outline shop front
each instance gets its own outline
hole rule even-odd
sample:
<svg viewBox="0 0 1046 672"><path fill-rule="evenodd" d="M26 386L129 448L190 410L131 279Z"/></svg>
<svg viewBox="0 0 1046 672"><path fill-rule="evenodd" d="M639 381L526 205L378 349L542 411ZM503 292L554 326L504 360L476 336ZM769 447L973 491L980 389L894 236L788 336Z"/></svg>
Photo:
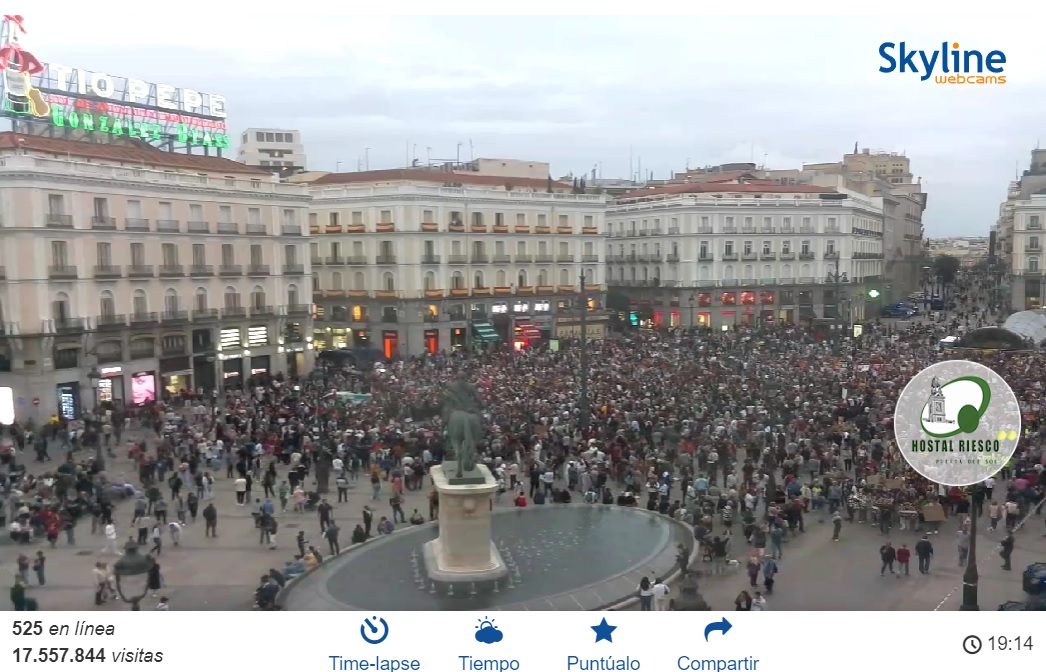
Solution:
<svg viewBox="0 0 1046 672"><path fill-rule="evenodd" d="M193 368L191 359L188 355L160 358L160 368L163 390L167 395L179 395L186 391L193 391Z"/></svg>
<svg viewBox="0 0 1046 672"><path fill-rule="evenodd" d="M199 388L209 392L217 389L215 371L215 363L216 357L213 355L195 355L192 361L192 372L195 383Z"/></svg>
<svg viewBox="0 0 1046 672"><path fill-rule="evenodd" d="M436 329L426 329L423 334L425 351L430 354L437 354L439 351L439 331Z"/></svg>
<svg viewBox="0 0 1046 672"><path fill-rule="evenodd" d="M124 379L122 367L116 366L99 368L99 373L101 377L98 382L98 402L100 406L107 404L112 408L124 408L125 404L125 396Z"/></svg>
<svg viewBox="0 0 1046 672"><path fill-rule="evenodd" d="M241 389L244 383L244 364L242 356L237 355L235 356L226 356L222 361L221 369L222 373L222 385L223 389Z"/></svg>
<svg viewBox="0 0 1046 672"><path fill-rule="evenodd" d="M250 357L250 378L263 379L271 376L271 357L266 354L261 356L254 356Z"/></svg>
<svg viewBox="0 0 1046 672"><path fill-rule="evenodd" d="M354 347L361 348L368 348L372 347L369 329L357 329L352 332L353 336L352 343Z"/></svg>
<svg viewBox="0 0 1046 672"><path fill-rule="evenodd" d="M81 414L81 409L80 386L79 382L57 383L56 388L58 418L62 420L71 421L79 419Z"/></svg>
<svg viewBox="0 0 1046 672"><path fill-rule="evenodd" d="M398 331L392 330L386 330L382 332L382 348L383 354L386 359L390 359L399 355L399 335Z"/></svg>
<svg viewBox="0 0 1046 672"><path fill-rule="evenodd" d="M450 332L450 343L452 351L460 350L466 348L468 339L466 328L452 328Z"/></svg>
<svg viewBox="0 0 1046 672"><path fill-rule="evenodd" d="M142 371L131 374L131 406L140 407L154 403L157 398L157 377L155 371Z"/></svg>
<svg viewBox="0 0 1046 672"><path fill-rule="evenodd" d="M473 323L474 341L474 345L478 347L488 346L500 342L502 339L495 329L492 323L488 321L477 321Z"/></svg>
<svg viewBox="0 0 1046 672"><path fill-rule="evenodd" d="M513 337L513 348L516 350L538 346L542 339L542 334L535 324L528 319L520 318L516 318L515 321Z"/></svg>

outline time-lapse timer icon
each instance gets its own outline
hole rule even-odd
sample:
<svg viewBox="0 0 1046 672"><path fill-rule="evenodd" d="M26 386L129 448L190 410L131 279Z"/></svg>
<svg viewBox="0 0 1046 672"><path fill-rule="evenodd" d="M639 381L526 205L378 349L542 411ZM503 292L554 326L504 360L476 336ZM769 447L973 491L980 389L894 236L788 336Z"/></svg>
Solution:
<svg viewBox="0 0 1046 672"><path fill-rule="evenodd" d="M478 643L491 644L501 642L504 636L502 632L494 624L494 619L485 618L479 619L479 623L476 627L475 638Z"/></svg>
<svg viewBox="0 0 1046 672"><path fill-rule="evenodd" d="M366 618L360 628L360 633L363 640L369 644L380 644L388 637L389 631L389 627L385 619L376 616L371 618Z"/></svg>

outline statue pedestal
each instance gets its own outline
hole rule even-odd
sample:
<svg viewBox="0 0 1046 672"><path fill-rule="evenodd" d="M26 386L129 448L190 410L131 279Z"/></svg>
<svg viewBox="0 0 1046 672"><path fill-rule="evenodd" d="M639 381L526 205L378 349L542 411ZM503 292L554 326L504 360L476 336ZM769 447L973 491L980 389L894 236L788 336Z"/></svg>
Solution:
<svg viewBox="0 0 1046 672"><path fill-rule="evenodd" d="M472 475L481 474L484 482L477 483L478 478L469 478L467 483L452 483L454 472L449 470L452 465L448 465L448 472L441 466L432 467L430 474L439 495L439 537L423 546L423 556L429 579L444 583L483 582L496 580L507 576L508 569L492 539L490 499L499 486L486 465L478 465Z"/></svg>

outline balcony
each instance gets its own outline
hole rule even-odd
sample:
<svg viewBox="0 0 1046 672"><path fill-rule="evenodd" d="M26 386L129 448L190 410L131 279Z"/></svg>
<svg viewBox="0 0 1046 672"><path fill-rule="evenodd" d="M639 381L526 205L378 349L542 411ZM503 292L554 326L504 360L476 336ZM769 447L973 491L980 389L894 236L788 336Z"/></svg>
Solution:
<svg viewBox="0 0 1046 672"><path fill-rule="evenodd" d="M761 227L760 232L764 234L771 234L775 233L775 227L771 225L765 225Z"/></svg>
<svg viewBox="0 0 1046 672"><path fill-rule="evenodd" d="M189 319L189 311L185 310L165 310L162 314L162 321L166 323L187 322Z"/></svg>
<svg viewBox="0 0 1046 672"><path fill-rule="evenodd" d="M398 291L390 289L384 290L375 290L375 298L377 299L392 300L400 298L400 295Z"/></svg>
<svg viewBox="0 0 1046 672"><path fill-rule="evenodd" d="M250 312L251 316L269 316L274 315L275 311L273 306L259 305L250 307Z"/></svg>
<svg viewBox="0 0 1046 672"><path fill-rule="evenodd" d="M311 259L311 266L315 268L323 265L324 259L321 257L312 256Z"/></svg>
<svg viewBox="0 0 1046 672"><path fill-rule="evenodd" d="M742 225L742 233L747 234L753 234L757 231L755 225Z"/></svg>
<svg viewBox="0 0 1046 672"><path fill-rule="evenodd" d="M471 289L474 296L493 296L493 289L489 287L475 287Z"/></svg>
<svg viewBox="0 0 1046 672"><path fill-rule="evenodd" d="M336 266L340 266L345 265L345 257L338 255L328 255L325 261L326 265Z"/></svg>
<svg viewBox="0 0 1046 672"><path fill-rule="evenodd" d="M809 252L804 252L800 251L797 257L801 260L814 260L816 257L815 253L811 251Z"/></svg>
<svg viewBox="0 0 1046 672"><path fill-rule="evenodd" d="M115 231L117 227L115 218L107 216L96 215L91 218L91 230L98 230Z"/></svg>
<svg viewBox="0 0 1046 672"><path fill-rule="evenodd" d="M215 271L213 265L192 265L190 268L190 277L210 277L214 275Z"/></svg>
<svg viewBox="0 0 1046 672"><path fill-rule="evenodd" d="M285 236L302 236L301 224L294 224L284 223L281 227L281 234Z"/></svg>
<svg viewBox="0 0 1046 672"><path fill-rule="evenodd" d="M724 225L722 231L725 234L736 234L738 230L736 225Z"/></svg>
<svg viewBox="0 0 1046 672"><path fill-rule="evenodd" d="M489 258L486 254L482 253L474 253L471 258L471 263L476 264L485 264L489 263Z"/></svg>
<svg viewBox="0 0 1046 672"><path fill-rule="evenodd" d="M130 317L130 321L132 325L136 325L149 324L158 322L158 314L155 312L133 312Z"/></svg>
<svg viewBox="0 0 1046 672"><path fill-rule="evenodd" d="M799 232L802 234L809 234L816 233L816 227L812 225L808 225L804 224L799 227Z"/></svg>
<svg viewBox="0 0 1046 672"><path fill-rule="evenodd" d="M582 263L599 263L599 256L596 254L582 254Z"/></svg>
<svg viewBox="0 0 1046 672"><path fill-rule="evenodd" d="M434 222L422 222L420 226L422 232L439 232L438 223Z"/></svg>
<svg viewBox="0 0 1046 672"><path fill-rule="evenodd" d="M376 263L380 265L392 265L397 263L397 258L395 254L379 254L376 258Z"/></svg>
<svg viewBox="0 0 1046 672"><path fill-rule="evenodd" d="M240 231L239 223L229 222L217 222L217 233L224 235L239 235Z"/></svg>
<svg viewBox="0 0 1046 672"><path fill-rule="evenodd" d="M127 325L127 317L123 314L101 314L96 317L95 324L98 329L116 329L124 327Z"/></svg>
<svg viewBox="0 0 1046 672"><path fill-rule="evenodd" d="M556 257L557 263L574 263L575 259L573 255L568 254L566 255L561 254Z"/></svg>
<svg viewBox="0 0 1046 672"><path fill-rule="evenodd" d="M752 251L742 253L742 260L749 261L753 261L758 259L758 254Z"/></svg>
<svg viewBox="0 0 1046 672"><path fill-rule="evenodd" d="M434 299L443 298L445 294L444 290L440 289L425 289L424 292L424 298Z"/></svg>
<svg viewBox="0 0 1046 672"><path fill-rule="evenodd" d="M396 323L399 321L397 312L383 312L380 316L380 322L385 323Z"/></svg>
<svg viewBox="0 0 1046 672"><path fill-rule="evenodd" d="M157 221L157 232L166 233L180 233L181 228L179 220L162 219Z"/></svg>
<svg viewBox="0 0 1046 672"><path fill-rule="evenodd" d="M441 262L441 257L438 255L424 255L421 260L421 263L427 265L439 265Z"/></svg>
<svg viewBox="0 0 1046 672"><path fill-rule="evenodd" d="M346 261L347 265L357 266L368 265L368 260L366 256L358 255L351 255L346 257Z"/></svg>
<svg viewBox="0 0 1046 672"><path fill-rule="evenodd" d="M305 266L302 264L285 263L283 266L283 275L304 275L305 271Z"/></svg>
<svg viewBox="0 0 1046 672"><path fill-rule="evenodd" d="M498 234L509 234L509 229L508 225L502 224L495 224L493 227L493 233Z"/></svg>
<svg viewBox="0 0 1046 672"><path fill-rule="evenodd" d="M537 225L534 230L536 234L551 234L552 230L550 226L544 225Z"/></svg>
<svg viewBox="0 0 1046 672"><path fill-rule="evenodd" d="M111 265L96 265L94 268L94 279L114 279L122 277L122 267Z"/></svg>
<svg viewBox="0 0 1046 672"><path fill-rule="evenodd" d="M267 229L266 225L259 223L247 223L246 226L246 235L267 235Z"/></svg>
<svg viewBox="0 0 1046 672"><path fill-rule="evenodd" d="M514 257L517 264L522 263L532 263L533 259L531 255L527 254L518 254Z"/></svg>
<svg viewBox="0 0 1046 672"><path fill-rule="evenodd" d="M53 320L54 329L56 333L65 333L82 331L86 329L87 325L87 320L83 318L60 317Z"/></svg>
<svg viewBox="0 0 1046 672"><path fill-rule="evenodd" d="M870 260L883 259L885 255L881 252L857 252L852 254L852 258L856 260Z"/></svg>
<svg viewBox="0 0 1046 672"><path fill-rule="evenodd" d="M160 266L159 271L159 275L161 278L168 277L183 277L185 274L185 270L183 264L165 264Z"/></svg>
<svg viewBox="0 0 1046 672"><path fill-rule="evenodd" d="M737 261L739 257L738 253L734 252L724 252L722 255L722 261Z"/></svg>
<svg viewBox="0 0 1046 672"><path fill-rule="evenodd" d="M470 294L470 290L467 288L450 288L450 297L455 298L468 297Z"/></svg>
<svg viewBox="0 0 1046 672"><path fill-rule="evenodd" d="M787 251L782 251L779 256L780 261L790 261L795 259L795 253Z"/></svg>
<svg viewBox="0 0 1046 672"><path fill-rule="evenodd" d="M785 234L795 234L795 227L790 224L786 224L782 226L780 233Z"/></svg>
<svg viewBox="0 0 1046 672"><path fill-rule="evenodd" d="M187 222L187 229L189 234L210 234L210 229L209 222L196 220L192 220Z"/></svg>
<svg viewBox="0 0 1046 672"><path fill-rule="evenodd" d="M830 225L825 227L824 233L829 234L837 234L841 233L841 228L837 225Z"/></svg>
<svg viewBox="0 0 1046 672"><path fill-rule="evenodd" d="M267 276L271 274L271 269L269 265L265 264L250 264L247 268L247 276Z"/></svg>
<svg viewBox="0 0 1046 672"><path fill-rule="evenodd" d="M201 309L194 309L192 312L192 317L193 321L209 321L218 319L219 315L219 310L216 308L205 308Z"/></svg>
<svg viewBox="0 0 1046 672"><path fill-rule="evenodd" d="M598 235L598 227L592 226L583 226L582 229L582 235Z"/></svg>
<svg viewBox="0 0 1046 672"><path fill-rule="evenodd" d="M486 224L480 224L472 223L469 228L470 233L487 233L488 231Z"/></svg>
<svg viewBox="0 0 1046 672"><path fill-rule="evenodd" d="M510 255L506 254L495 254L492 259L492 263L497 264L511 264L511 259Z"/></svg>
<svg viewBox="0 0 1046 672"><path fill-rule="evenodd" d="M50 279L78 279L78 271L76 267L61 265L54 265L49 267L48 274Z"/></svg>
<svg viewBox="0 0 1046 672"><path fill-rule="evenodd" d="M395 223L389 222L376 223L376 233L390 233L395 232L396 228Z"/></svg>
<svg viewBox="0 0 1046 672"><path fill-rule="evenodd" d="M242 265L236 264L222 264L219 269L219 276L226 277L241 276L243 273L243 269Z"/></svg>
<svg viewBox="0 0 1046 672"><path fill-rule="evenodd" d="M468 259L467 255L456 254L452 254L448 256L448 264L457 265L468 264Z"/></svg>
<svg viewBox="0 0 1046 672"><path fill-rule="evenodd" d="M149 219L139 218L125 218L125 226L124 230L128 232L149 232L151 229Z"/></svg>
<svg viewBox="0 0 1046 672"><path fill-rule="evenodd" d="M776 260L776 256L775 252L763 251L760 256L761 260L766 261L772 261Z"/></svg>
<svg viewBox="0 0 1046 672"><path fill-rule="evenodd" d="M680 260L680 255L677 253L667 253L666 258L667 262L672 263L678 263Z"/></svg>
<svg viewBox="0 0 1046 672"><path fill-rule="evenodd" d="M354 223L345 226L344 229L345 233L361 234L366 232L365 225L361 223Z"/></svg>
<svg viewBox="0 0 1046 672"><path fill-rule="evenodd" d="M571 226L556 226L556 233L562 235L571 235L575 232Z"/></svg>
<svg viewBox="0 0 1046 672"><path fill-rule="evenodd" d="M246 317L247 313L246 307L240 306L227 306L222 309L222 317L227 318L241 318Z"/></svg>
<svg viewBox="0 0 1046 672"><path fill-rule="evenodd" d="M1024 250L1026 253L1037 254L1041 254L1044 248L1037 245L1025 245Z"/></svg>
<svg viewBox="0 0 1046 672"><path fill-rule="evenodd" d="M423 321L427 323L437 323L442 320L442 316L438 314L427 313L423 315Z"/></svg>
<svg viewBox="0 0 1046 672"><path fill-rule="evenodd" d="M531 229L529 225L515 225L513 229L515 234L531 234Z"/></svg>
<svg viewBox="0 0 1046 672"><path fill-rule="evenodd" d="M46 217L46 228L59 229L73 229L72 215L58 214L48 214Z"/></svg>
<svg viewBox="0 0 1046 672"><path fill-rule="evenodd" d="M538 254L535 259L536 263L552 263L554 258L552 254Z"/></svg>
<svg viewBox="0 0 1046 672"><path fill-rule="evenodd" d="M448 232L459 233L464 233L465 229L464 223L453 221L448 224Z"/></svg>
<svg viewBox="0 0 1046 672"><path fill-rule="evenodd" d="M703 224L698 226L697 231L698 234L709 234L713 233L713 228L711 225Z"/></svg>
<svg viewBox="0 0 1046 672"><path fill-rule="evenodd" d="M698 257L698 262L714 262L714 255L711 253L701 253Z"/></svg>
<svg viewBox="0 0 1046 672"><path fill-rule="evenodd" d="M133 264L128 267L127 274L128 278L151 278L155 276L155 268L153 265L137 264Z"/></svg>
<svg viewBox="0 0 1046 672"><path fill-rule="evenodd" d="M311 304L292 304L286 306L288 315L308 315L311 311Z"/></svg>

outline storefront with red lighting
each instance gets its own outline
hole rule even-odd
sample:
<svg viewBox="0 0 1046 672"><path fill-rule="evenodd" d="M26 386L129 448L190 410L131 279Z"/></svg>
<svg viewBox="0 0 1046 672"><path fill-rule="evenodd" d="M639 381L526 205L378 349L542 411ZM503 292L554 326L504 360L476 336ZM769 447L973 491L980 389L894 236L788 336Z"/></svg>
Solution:
<svg viewBox="0 0 1046 672"><path fill-rule="evenodd" d="M513 349L518 350L539 345L542 339L542 333L533 322L528 319L516 318L514 322L513 337Z"/></svg>

